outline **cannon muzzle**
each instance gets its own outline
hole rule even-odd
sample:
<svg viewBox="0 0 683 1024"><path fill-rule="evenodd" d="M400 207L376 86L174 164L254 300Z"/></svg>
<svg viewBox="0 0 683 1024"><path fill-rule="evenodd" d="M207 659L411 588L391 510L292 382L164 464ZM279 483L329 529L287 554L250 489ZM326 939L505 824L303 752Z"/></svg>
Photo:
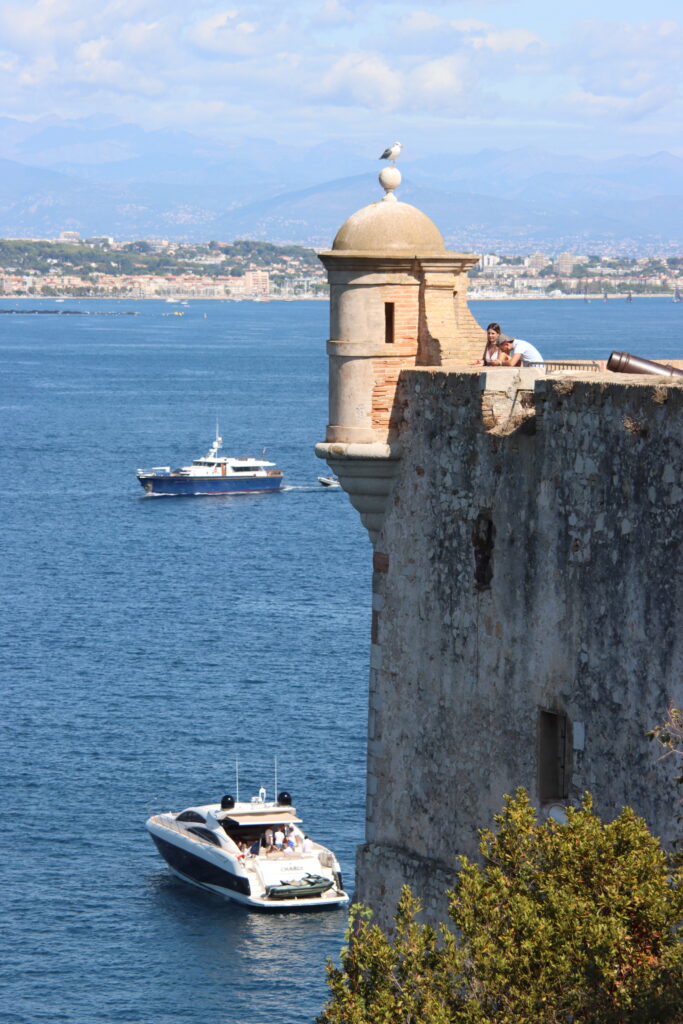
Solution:
<svg viewBox="0 0 683 1024"><path fill-rule="evenodd" d="M613 372L643 374L653 375L671 378L676 377L683 377L683 370L679 369L624 352L611 352L605 368Z"/></svg>

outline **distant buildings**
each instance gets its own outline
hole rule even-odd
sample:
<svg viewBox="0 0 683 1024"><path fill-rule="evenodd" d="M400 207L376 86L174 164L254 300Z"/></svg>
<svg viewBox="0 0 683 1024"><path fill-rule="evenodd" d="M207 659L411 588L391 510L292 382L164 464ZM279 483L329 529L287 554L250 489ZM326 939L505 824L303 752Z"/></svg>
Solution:
<svg viewBox="0 0 683 1024"><path fill-rule="evenodd" d="M537 272L542 270L552 262L544 253L536 252L525 258L524 264L531 272Z"/></svg>
<svg viewBox="0 0 683 1024"><path fill-rule="evenodd" d="M261 242L209 243L192 245L160 240L123 243L105 235L80 240L77 232L65 231L55 240L0 239L0 294L22 296L103 296L141 298L215 298L220 299L327 298L327 282L313 250L295 246L278 246ZM484 254L470 274L469 296L473 299L522 298L633 294L670 294L683 289L683 257L638 257L590 256L566 250L556 257L536 251L528 255Z"/></svg>
<svg viewBox="0 0 683 1024"><path fill-rule="evenodd" d="M494 262L489 254L470 274L469 297L473 299L502 298L507 296L523 298L574 296L644 294L648 295L671 294L683 285L683 259L677 257L636 259L585 255L567 251L552 259L539 251L523 258L503 255Z"/></svg>
<svg viewBox="0 0 683 1024"><path fill-rule="evenodd" d="M576 263L576 259L574 254L569 252L564 252L554 261L554 268L556 273L561 276L569 276L572 272Z"/></svg>
<svg viewBox="0 0 683 1024"><path fill-rule="evenodd" d="M268 271L260 270L251 270L246 272L243 277L230 278L230 291L234 294L245 294L268 295L270 291L270 276Z"/></svg>

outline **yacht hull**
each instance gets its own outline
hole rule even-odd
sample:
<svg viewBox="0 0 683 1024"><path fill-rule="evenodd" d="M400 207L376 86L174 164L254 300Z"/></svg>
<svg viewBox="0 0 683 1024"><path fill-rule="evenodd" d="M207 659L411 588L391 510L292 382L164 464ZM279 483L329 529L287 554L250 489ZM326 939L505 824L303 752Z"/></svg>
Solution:
<svg viewBox="0 0 683 1024"><path fill-rule="evenodd" d="M341 879L338 889L317 895L312 894L291 898L270 898L264 893L254 893L247 872L238 867L243 873L239 875L230 869L239 863L209 845L205 849L169 829L168 837L162 834L165 830L161 826L148 824L148 830L159 852L175 876L183 881L254 910L267 912L324 910L346 905L350 898L341 888Z"/></svg>
<svg viewBox="0 0 683 1024"><path fill-rule="evenodd" d="M246 897L233 891L228 891L220 886L202 882L169 865L169 869L175 877L184 882L250 909L268 913L288 911L302 912L319 911L334 909L348 904L348 898L341 899L337 897L324 897L290 900L267 901L263 899Z"/></svg>
<svg viewBox="0 0 683 1024"><path fill-rule="evenodd" d="M151 833L155 845L166 862L178 875L191 882L233 898L237 895L249 897L251 891L249 880L238 876L214 863L156 835Z"/></svg>
<svg viewBox="0 0 683 1024"><path fill-rule="evenodd" d="M143 475L138 475L138 480L147 493L158 495L188 495L237 494L280 490L282 483L282 477L264 477L248 479L237 479L217 476L209 477L182 477Z"/></svg>

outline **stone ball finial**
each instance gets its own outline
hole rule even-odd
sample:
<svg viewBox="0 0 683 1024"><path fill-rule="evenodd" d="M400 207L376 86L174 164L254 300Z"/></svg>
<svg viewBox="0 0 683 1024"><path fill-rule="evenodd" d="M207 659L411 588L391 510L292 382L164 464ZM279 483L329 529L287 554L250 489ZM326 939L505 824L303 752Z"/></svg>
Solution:
<svg viewBox="0 0 683 1024"><path fill-rule="evenodd" d="M394 166L387 166L380 171L379 176L379 183L385 189L384 201L396 201L396 197L393 193L400 185L402 180L400 171Z"/></svg>

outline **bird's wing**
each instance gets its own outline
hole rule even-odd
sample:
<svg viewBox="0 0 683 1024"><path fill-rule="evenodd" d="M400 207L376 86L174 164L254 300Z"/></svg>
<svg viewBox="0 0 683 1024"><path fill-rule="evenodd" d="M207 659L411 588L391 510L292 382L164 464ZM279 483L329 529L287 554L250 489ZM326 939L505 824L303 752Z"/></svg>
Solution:
<svg viewBox="0 0 683 1024"><path fill-rule="evenodd" d="M379 159L390 159L391 157L392 151L392 147L387 147L381 155Z"/></svg>

